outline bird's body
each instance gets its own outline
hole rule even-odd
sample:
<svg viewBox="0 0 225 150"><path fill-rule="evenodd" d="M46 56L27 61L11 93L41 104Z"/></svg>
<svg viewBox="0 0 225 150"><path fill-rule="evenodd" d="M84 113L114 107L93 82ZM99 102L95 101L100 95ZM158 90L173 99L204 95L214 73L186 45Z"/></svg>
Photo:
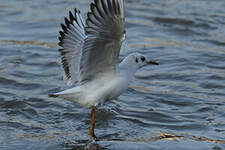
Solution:
<svg viewBox="0 0 225 150"><path fill-rule="evenodd" d="M79 10L75 9L74 14L69 11L69 19L65 18L65 25L61 24L63 31L60 31L59 44L62 48L59 50L64 71L64 77L69 85L75 87L56 93L48 95L54 97L61 97L72 101L83 107L92 107L91 118L91 127L88 134L94 139L96 139L94 132L94 113L97 106L117 97L126 90L136 71L140 68L148 64L158 64L148 60L146 56L136 53L129 54L119 65L118 60L121 45L125 38L125 25L124 4L124 0L94 0L94 3L91 3L90 7L91 11L88 12L86 22L84 22Z"/></svg>
<svg viewBox="0 0 225 150"><path fill-rule="evenodd" d="M128 88L128 80L119 74L114 75L104 74L101 77L97 78L92 81L90 81L87 83L70 89L57 93L53 94L71 101L75 102L79 105L83 107L88 107L97 106L102 104L106 101L112 100L113 99L117 97L122 93Z"/></svg>
<svg viewBox="0 0 225 150"><path fill-rule="evenodd" d="M127 90L129 83L132 79L134 76L134 74L138 68L134 65L136 63L131 59L127 59L130 58L128 57L122 61L118 67L118 71L114 73L110 72L101 73L96 77L92 80L80 85L64 91L57 93L54 94L55 96L62 97L66 99L74 102L83 107L88 107L97 106L102 104L106 101L112 100L116 98L122 93ZM129 56L133 57L135 53Z"/></svg>

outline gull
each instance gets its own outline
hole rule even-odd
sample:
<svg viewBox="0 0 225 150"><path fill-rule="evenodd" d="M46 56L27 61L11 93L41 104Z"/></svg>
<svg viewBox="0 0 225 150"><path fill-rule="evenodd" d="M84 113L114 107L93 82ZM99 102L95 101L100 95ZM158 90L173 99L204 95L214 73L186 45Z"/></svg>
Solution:
<svg viewBox="0 0 225 150"><path fill-rule="evenodd" d="M125 25L124 4L124 0L95 0L90 5L90 12L87 13L87 18L85 22L84 21L79 10L75 8L73 12L69 11L69 17L65 19L65 24L61 24L62 29L60 32L59 42L62 66L64 70L64 78L69 86L72 86L72 88L56 93L48 95L51 97L58 97L70 100L83 107L91 108L91 126L88 133L93 141L98 140L94 132L95 124L95 115L96 107L116 98L128 89L129 82L133 79L136 71L140 68L147 65L147 64L158 65L158 62L150 61L146 56L139 53L132 53L123 59L121 63L118 63L121 45L125 39Z"/></svg>

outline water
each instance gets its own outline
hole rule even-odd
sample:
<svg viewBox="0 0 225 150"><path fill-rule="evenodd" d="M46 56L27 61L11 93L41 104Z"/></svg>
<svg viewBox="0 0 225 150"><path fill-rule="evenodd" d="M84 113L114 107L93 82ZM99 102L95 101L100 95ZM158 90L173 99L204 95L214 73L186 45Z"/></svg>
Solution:
<svg viewBox="0 0 225 150"><path fill-rule="evenodd" d="M52 149L82 149L86 146L92 147L96 146L100 149L131 149L172 150L177 149L220 150L225 149L225 38L225 2L221 0L210 1L206 0L172 0L168 1L160 0L125 0L127 37L126 43L121 53L121 59L131 52L139 52L147 55L161 64L158 66L145 67L138 72L128 91L115 100L99 108L97 112L96 133L101 141L94 145L88 145L90 142L88 134L90 110L78 107L71 102L61 99L51 99L46 96L50 93L68 88L62 78L57 42L58 31L64 17L68 15L68 11L76 7L82 10L83 16L88 11L91 0L9 0L0 2L0 136L0 149L6 150L23 149L27 150Z"/></svg>

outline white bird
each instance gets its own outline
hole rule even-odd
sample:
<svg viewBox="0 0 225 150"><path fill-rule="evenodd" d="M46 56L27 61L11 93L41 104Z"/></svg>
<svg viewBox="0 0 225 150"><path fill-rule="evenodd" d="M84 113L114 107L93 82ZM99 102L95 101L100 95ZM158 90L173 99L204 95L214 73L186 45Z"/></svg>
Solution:
<svg viewBox="0 0 225 150"><path fill-rule="evenodd" d="M62 48L59 51L61 55L61 60L64 71L64 79L68 80L68 85L73 86L73 88L60 92L48 95L51 97L61 97L72 101L83 107L92 107L91 116L91 126L89 130L89 134L93 140L97 139L94 132L95 121L95 114L96 106L100 105L107 101L117 98L122 93L127 90L129 83L138 69L148 64L154 64L159 64L153 61L149 61L147 57L138 53L133 53L129 55L118 65L118 59L121 45L125 38L125 27L124 4L124 0L94 0L94 2L90 4L90 12L88 12L86 22L84 22L79 10L75 8L74 13L69 12L69 19L65 18L65 24L61 25L63 31L60 31L59 44Z"/></svg>

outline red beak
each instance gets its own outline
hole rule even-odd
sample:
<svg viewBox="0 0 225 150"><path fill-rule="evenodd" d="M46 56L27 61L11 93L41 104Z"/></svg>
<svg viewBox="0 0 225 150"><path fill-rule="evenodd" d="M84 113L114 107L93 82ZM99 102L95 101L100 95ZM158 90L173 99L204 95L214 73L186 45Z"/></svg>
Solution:
<svg viewBox="0 0 225 150"><path fill-rule="evenodd" d="M148 61L147 64L154 65L159 65L159 63L152 61Z"/></svg>

